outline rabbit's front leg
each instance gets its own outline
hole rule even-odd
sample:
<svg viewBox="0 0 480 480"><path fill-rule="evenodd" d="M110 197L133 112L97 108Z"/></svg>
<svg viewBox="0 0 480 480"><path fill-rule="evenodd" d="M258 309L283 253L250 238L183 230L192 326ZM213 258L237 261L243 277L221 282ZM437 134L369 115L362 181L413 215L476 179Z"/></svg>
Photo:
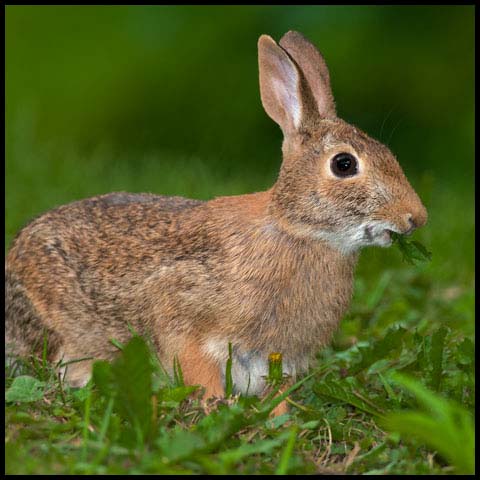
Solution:
<svg viewBox="0 0 480 480"><path fill-rule="evenodd" d="M207 400L212 397L223 398L225 393L224 388L224 378L219 364L209 356L205 354L199 342L192 340L186 342L182 354L178 356L185 385L201 385L205 390L203 397L204 406L209 410ZM234 347L232 372L235 389L238 393L251 394L256 394L263 397L268 395L269 389L265 381L268 371L268 365L263 354L256 352L240 352ZM288 412L288 401L284 400L271 411L271 416L278 416ZM280 389L277 395L281 395L292 384L289 379Z"/></svg>
<svg viewBox="0 0 480 480"><path fill-rule="evenodd" d="M182 371L184 381L186 385L200 385L206 389L202 398L207 399L211 397L217 397L219 398L224 396L224 387L219 365L202 351L199 343L194 340L189 340L185 345L183 351L178 357Z"/></svg>

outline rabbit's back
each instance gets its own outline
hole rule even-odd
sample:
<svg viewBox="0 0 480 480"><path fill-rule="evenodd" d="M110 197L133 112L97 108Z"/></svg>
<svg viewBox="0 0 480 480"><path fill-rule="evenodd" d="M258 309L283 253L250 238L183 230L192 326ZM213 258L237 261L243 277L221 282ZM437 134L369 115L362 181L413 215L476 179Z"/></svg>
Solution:
<svg viewBox="0 0 480 480"><path fill-rule="evenodd" d="M34 346L41 348L43 334L48 332L50 357L55 359L55 353L59 354L66 337L70 337L72 342L90 342L89 353L102 358L110 356L105 344L105 337L121 340L128 337L128 323L142 333L151 329L156 313L154 309L161 297L189 287L186 283L193 283L188 278L202 273L198 266L206 262L204 249L198 245L203 239L191 230L191 236L184 229L185 220L196 216L195 210L206 202L178 197L169 197L146 194L113 193L79 201L54 209L36 218L21 230L14 240L7 257L5 270L6 300L6 341L19 344L18 353L31 353ZM162 304L168 310L169 301ZM195 237L192 245L188 237ZM170 295L172 303L175 295Z"/></svg>
<svg viewBox="0 0 480 480"><path fill-rule="evenodd" d="M40 263L52 253L57 253L63 257L66 265L79 271L103 262L112 262L107 271L116 270L119 265L132 260L132 256L138 257L135 263L128 264L130 269L137 267L148 253L154 254L161 251L167 241L171 240L171 233L177 222L179 213L191 210L202 205L203 201L177 197L171 197L146 194L113 193L70 203L49 211L37 217L24 227L13 240L7 259L7 267L14 268L24 266L32 256L32 249L38 249L36 259ZM149 243L149 249L137 248L145 243ZM166 254L172 250L165 247Z"/></svg>
<svg viewBox="0 0 480 480"><path fill-rule="evenodd" d="M95 292L88 289L101 289L102 284L106 283L105 288L119 288L121 284L126 288L142 281L146 275L151 275L159 266L172 264L183 252L175 231L182 229L182 211L188 219L192 214L192 210L200 206L205 202L179 197L171 197L143 194L114 193L78 201L52 210L36 218L20 231L12 243L7 259L7 270L27 278L28 271L32 275L38 275L42 283L57 282L58 278L52 278L53 258L59 258L58 270L72 271L85 292L95 298Z"/></svg>

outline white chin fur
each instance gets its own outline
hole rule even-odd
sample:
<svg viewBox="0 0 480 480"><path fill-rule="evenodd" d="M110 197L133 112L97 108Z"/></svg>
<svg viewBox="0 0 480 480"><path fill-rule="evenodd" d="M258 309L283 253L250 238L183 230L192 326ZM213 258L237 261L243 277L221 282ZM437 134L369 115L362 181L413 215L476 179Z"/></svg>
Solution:
<svg viewBox="0 0 480 480"><path fill-rule="evenodd" d="M392 243L392 239L390 233L386 230L396 231L396 227L392 224L388 222L382 222L370 221L354 226L350 226L336 232L318 232L317 237L328 241L330 245L345 254L353 253L366 246L374 246L389 247Z"/></svg>

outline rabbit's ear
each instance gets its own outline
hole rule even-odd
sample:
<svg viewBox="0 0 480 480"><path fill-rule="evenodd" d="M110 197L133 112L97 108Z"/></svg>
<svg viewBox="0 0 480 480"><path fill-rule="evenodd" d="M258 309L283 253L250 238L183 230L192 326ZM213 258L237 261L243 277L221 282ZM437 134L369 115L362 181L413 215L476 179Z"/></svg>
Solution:
<svg viewBox="0 0 480 480"><path fill-rule="evenodd" d="M268 35L263 35L259 38L258 45L260 90L262 103L266 112L281 128L285 136L296 131L300 127L305 110L302 99L300 72L287 53Z"/></svg>
<svg viewBox="0 0 480 480"><path fill-rule="evenodd" d="M300 68L309 86L317 105L317 109L321 118L329 118L336 117L336 111L333 96L330 85L330 80L328 68L323 57L315 46L298 32L294 31L288 31L282 38L279 43L281 47L287 51Z"/></svg>

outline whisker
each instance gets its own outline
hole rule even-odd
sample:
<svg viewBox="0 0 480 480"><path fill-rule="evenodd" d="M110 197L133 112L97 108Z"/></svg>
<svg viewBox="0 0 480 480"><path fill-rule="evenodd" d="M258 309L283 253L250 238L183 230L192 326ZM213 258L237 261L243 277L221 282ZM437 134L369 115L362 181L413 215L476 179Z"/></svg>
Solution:
<svg viewBox="0 0 480 480"><path fill-rule="evenodd" d="M395 104L390 110L386 116L385 116L381 126L381 128L379 136L379 140L382 141L382 136L384 127L386 123L386 122L392 113L397 107Z"/></svg>
<svg viewBox="0 0 480 480"><path fill-rule="evenodd" d="M388 139L385 143L388 145L389 145L395 131L404 119L404 116L402 119L401 117L395 126L392 130L392 131Z"/></svg>

